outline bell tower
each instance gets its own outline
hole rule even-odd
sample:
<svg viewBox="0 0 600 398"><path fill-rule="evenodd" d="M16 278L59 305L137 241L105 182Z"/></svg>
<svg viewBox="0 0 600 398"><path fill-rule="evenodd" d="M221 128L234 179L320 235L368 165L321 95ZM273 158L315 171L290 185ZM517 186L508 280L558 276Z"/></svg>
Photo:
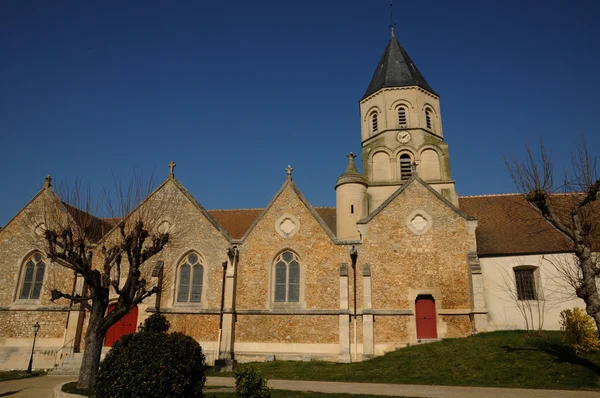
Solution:
<svg viewBox="0 0 600 398"><path fill-rule="evenodd" d="M365 93L360 102L363 171L368 183L368 209L369 213L375 209L415 173L451 202L458 206L458 199L451 176L448 147L444 139L440 110L439 95L432 89L397 39L392 26L391 36Z"/></svg>

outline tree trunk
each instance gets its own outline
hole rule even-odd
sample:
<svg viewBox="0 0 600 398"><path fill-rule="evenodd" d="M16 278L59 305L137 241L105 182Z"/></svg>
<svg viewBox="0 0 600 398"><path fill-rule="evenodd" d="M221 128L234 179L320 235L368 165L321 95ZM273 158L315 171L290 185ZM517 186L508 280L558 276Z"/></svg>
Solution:
<svg viewBox="0 0 600 398"><path fill-rule="evenodd" d="M101 329L100 326L107 308L107 304L102 300L94 300L85 339L85 347L77 387L81 389L87 389L95 386L96 379L101 357L103 342L106 331Z"/></svg>
<svg viewBox="0 0 600 398"><path fill-rule="evenodd" d="M596 324L598 332L600 333L600 295L598 289L596 277L591 256L585 251L581 256L579 251L577 254L581 262L580 264L582 273L582 281L580 290L577 295L585 301L587 314L593 318Z"/></svg>

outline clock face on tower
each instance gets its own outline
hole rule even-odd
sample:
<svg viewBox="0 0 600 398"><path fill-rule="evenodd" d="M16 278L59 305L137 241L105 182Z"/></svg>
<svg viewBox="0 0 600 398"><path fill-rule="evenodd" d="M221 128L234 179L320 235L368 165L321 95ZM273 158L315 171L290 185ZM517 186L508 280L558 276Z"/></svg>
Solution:
<svg viewBox="0 0 600 398"><path fill-rule="evenodd" d="M411 135L409 132L405 131L401 132L399 132L397 136L397 140L401 143L404 144L408 143L411 139Z"/></svg>

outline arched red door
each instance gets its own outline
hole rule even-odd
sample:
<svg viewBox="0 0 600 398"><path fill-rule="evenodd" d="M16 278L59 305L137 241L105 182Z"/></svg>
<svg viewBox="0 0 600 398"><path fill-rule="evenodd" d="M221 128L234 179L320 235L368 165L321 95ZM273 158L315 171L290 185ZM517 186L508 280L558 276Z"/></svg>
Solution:
<svg viewBox="0 0 600 398"><path fill-rule="evenodd" d="M419 296L416 300L415 306L417 333L417 339L433 339L437 338L436 313L435 306L435 302L432 296Z"/></svg>
<svg viewBox="0 0 600 398"><path fill-rule="evenodd" d="M104 346L110 347L124 335L135 332L136 331L138 315L138 309L139 308L135 307L130 310L130 312L109 328L106 334L104 342ZM109 313L114 309L116 305L112 304L107 308Z"/></svg>

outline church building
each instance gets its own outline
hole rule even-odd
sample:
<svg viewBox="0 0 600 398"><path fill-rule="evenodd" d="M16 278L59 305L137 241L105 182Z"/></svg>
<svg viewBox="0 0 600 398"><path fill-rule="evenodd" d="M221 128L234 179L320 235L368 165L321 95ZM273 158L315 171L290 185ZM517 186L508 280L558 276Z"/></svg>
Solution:
<svg viewBox="0 0 600 398"><path fill-rule="evenodd" d="M410 345L469 335L490 330L534 327L557 329L560 309L584 305L580 299L563 296L552 305L551 293L569 291L553 275L548 260L569 261L571 256L562 236L542 221L538 213L517 194L459 197L451 172L450 149L445 141L439 94L429 85L393 32L360 101L362 173L357 170L355 153L348 154L347 164L340 163L341 176L331 184L335 189L336 207L313 207L294 182L292 166L282 171L282 185L263 209L206 210L184 187L185 182L177 180L173 162L168 176L144 203L168 203L156 227L170 232L173 239L151 262L149 280L161 287L161 293L148 299L109 330L104 343L107 349L124 334L132 332L151 314L159 311L171 321L172 330L181 331L199 340L210 364L216 359L234 359L241 362L278 359L343 361L360 361ZM34 225L28 215L53 205L65 217L78 218L83 211L62 203L55 194L49 177L42 189L0 232L0 368L26 368L33 337L32 324L39 322L36 350L36 367L60 367L67 357L82 351L87 312L65 299L50 302L50 286L60 284L67 290L82 291L83 283L71 272L48 261L43 246L36 246L31 238L43 234L43 225ZM100 243L115 233L114 220L95 218ZM545 325L522 314L523 303L539 312L544 302Z"/></svg>

